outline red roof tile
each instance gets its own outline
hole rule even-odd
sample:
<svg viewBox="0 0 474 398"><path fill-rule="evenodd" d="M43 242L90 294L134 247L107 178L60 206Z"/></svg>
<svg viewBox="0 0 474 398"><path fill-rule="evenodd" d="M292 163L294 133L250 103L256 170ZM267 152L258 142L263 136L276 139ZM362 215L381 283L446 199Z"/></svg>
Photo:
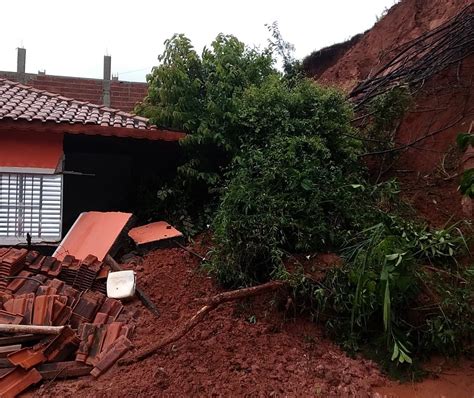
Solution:
<svg viewBox="0 0 474 398"><path fill-rule="evenodd" d="M155 140L176 141L181 139L186 135L180 132L158 129L150 124L148 119L125 112L121 110L77 100L46 91L37 89L15 82L0 78L0 121L4 121L5 128L12 129L5 122L15 121L15 125L22 128L35 126L37 130L41 130L41 126L47 126L48 130L52 130L52 126L57 126L61 132L76 134L83 134L141 138Z"/></svg>
<svg viewBox="0 0 474 398"><path fill-rule="evenodd" d="M148 119L136 116L117 109L76 100L45 91L40 90L4 79L0 79L0 119L24 119L30 121L34 120L47 121L53 121L57 123L82 124L87 124L104 125L119 127L130 127L138 129L152 129L149 123Z"/></svg>
<svg viewBox="0 0 474 398"><path fill-rule="evenodd" d="M41 374L35 369L27 371L19 367L17 367L10 371L6 374L0 377L0 396L4 398L12 398L16 396L30 386L30 385L38 383L42 378Z"/></svg>

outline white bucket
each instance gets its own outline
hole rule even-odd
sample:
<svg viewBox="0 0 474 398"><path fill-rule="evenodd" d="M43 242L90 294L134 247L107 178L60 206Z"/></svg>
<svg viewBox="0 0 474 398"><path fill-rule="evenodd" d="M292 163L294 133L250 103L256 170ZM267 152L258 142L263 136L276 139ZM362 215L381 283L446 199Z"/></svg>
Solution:
<svg viewBox="0 0 474 398"><path fill-rule="evenodd" d="M123 271L109 272L107 280L107 297L112 298L119 299L131 297L135 294L136 284L136 276L134 270L125 270Z"/></svg>

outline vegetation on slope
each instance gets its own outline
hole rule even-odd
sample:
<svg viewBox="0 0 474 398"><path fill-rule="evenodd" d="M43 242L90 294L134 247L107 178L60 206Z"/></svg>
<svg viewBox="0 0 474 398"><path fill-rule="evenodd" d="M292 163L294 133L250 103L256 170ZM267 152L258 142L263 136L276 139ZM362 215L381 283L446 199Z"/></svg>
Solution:
<svg viewBox="0 0 474 398"><path fill-rule="evenodd" d="M277 26L271 26L274 42L263 50L249 48L232 36L221 35L199 56L186 37L178 34L169 40L157 66L148 77L149 95L137 110L163 127L184 129L190 135L182 142L185 158L173 181L159 181L151 213L164 215L191 234L211 224L216 246L206 267L226 286L245 286L275 278L286 279L292 284L297 302L320 318L344 345L353 350L365 344L383 341L378 347L395 363L412 363L412 358L433 352L456 354L463 351L473 335L472 271L454 260L468 248L458 225L432 230L415 221L406 222L403 217L404 206L398 204L396 182L372 183L358 155L374 149L374 142L389 148L396 122L410 102L404 90L398 88L372 100L370 124L359 132L352 124L352 107L338 91L318 86L303 77L288 51L292 48L280 38ZM287 253L310 253L316 251L333 251L344 257L344 265L330 271L321 282L308 279L303 271L289 273L284 264ZM285 74L274 67L276 54L282 55Z"/></svg>

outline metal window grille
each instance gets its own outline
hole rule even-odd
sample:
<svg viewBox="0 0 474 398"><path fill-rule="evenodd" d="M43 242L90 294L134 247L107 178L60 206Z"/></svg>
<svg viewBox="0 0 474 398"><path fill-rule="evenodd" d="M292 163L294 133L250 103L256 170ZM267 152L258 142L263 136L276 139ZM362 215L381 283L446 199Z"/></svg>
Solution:
<svg viewBox="0 0 474 398"><path fill-rule="evenodd" d="M22 174L0 173L0 241L11 239L26 240L27 232L31 235L33 241L56 241L61 239L62 211L62 175Z"/></svg>

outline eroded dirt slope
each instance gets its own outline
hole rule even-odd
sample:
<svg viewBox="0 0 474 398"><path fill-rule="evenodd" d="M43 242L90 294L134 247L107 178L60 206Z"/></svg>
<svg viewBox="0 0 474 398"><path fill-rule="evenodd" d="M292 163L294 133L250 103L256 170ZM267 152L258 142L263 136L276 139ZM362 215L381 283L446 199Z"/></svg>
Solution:
<svg viewBox="0 0 474 398"><path fill-rule="evenodd" d="M463 8L472 3L472 0L402 0L391 8L388 13L358 40L350 49L346 51L338 61L322 73L319 78L320 82L338 85L348 91L360 81L370 77L371 73L388 61L386 54L398 46L414 39L424 33L437 27L459 13Z"/></svg>

